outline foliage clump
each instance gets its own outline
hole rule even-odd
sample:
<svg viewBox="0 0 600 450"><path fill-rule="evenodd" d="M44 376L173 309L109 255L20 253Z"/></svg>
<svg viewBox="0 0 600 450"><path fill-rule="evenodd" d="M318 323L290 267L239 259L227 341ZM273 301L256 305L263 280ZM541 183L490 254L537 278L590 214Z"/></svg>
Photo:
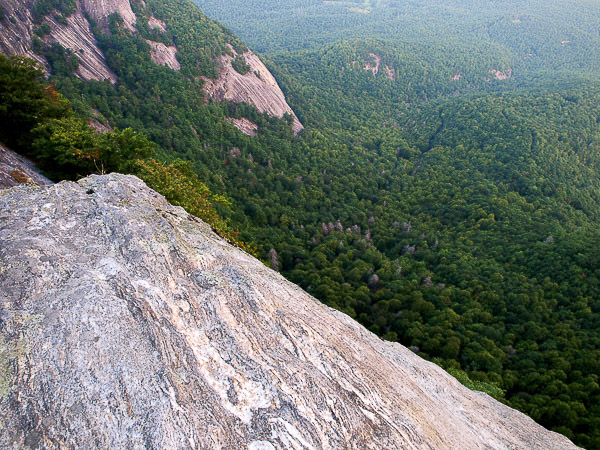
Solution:
<svg viewBox="0 0 600 450"><path fill-rule="evenodd" d="M246 74L250 71L251 67L246 61L244 57L240 55L238 55L232 60L231 64L234 70L235 70L242 75Z"/></svg>
<svg viewBox="0 0 600 450"><path fill-rule="evenodd" d="M50 25L46 23L43 23L38 27L34 30L34 34L35 34L40 37L46 36L46 35L50 34L51 30Z"/></svg>
<svg viewBox="0 0 600 450"><path fill-rule="evenodd" d="M31 59L20 57L8 57L0 54L0 138L5 144L25 152L30 151L33 138L32 130L44 120L57 119L66 116L70 109L69 103L58 93L53 84L43 83L44 74Z"/></svg>
<svg viewBox="0 0 600 450"><path fill-rule="evenodd" d="M58 119L51 119L40 125L32 131L35 137L33 142L31 155L39 162L40 167L56 179L73 179L92 173L101 173L116 172L129 173L135 166L135 160L147 158L153 154L154 146L145 136L129 128L108 133L98 133L83 120L72 115Z"/></svg>
<svg viewBox="0 0 600 450"><path fill-rule="evenodd" d="M459 369L454 368L450 368L446 371L458 380L458 381L469 389L483 392L499 400L504 398L505 392L496 384L488 382L479 381L475 381L470 378L467 373Z"/></svg>

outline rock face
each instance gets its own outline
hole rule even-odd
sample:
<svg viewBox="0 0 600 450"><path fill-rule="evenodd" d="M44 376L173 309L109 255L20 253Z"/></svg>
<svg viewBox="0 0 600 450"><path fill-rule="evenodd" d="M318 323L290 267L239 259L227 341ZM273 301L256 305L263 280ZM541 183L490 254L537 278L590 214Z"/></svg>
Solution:
<svg viewBox="0 0 600 450"><path fill-rule="evenodd" d="M231 123L243 133L249 136L257 136L258 132L258 125L248 119L244 118L226 118L225 120Z"/></svg>
<svg viewBox="0 0 600 450"><path fill-rule="evenodd" d="M0 144L0 189L16 186L24 183L29 184L48 185L52 184L52 181L40 174L31 162L11 150Z"/></svg>
<svg viewBox="0 0 600 450"><path fill-rule="evenodd" d="M165 65L174 70L180 70L181 66L176 57L177 50L175 46L166 46L164 43L147 40L145 41L150 45L151 51L151 57L154 63L161 65Z"/></svg>
<svg viewBox="0 0 600 450"><path fill-rule="evenodd" d="M1 4L4 10L5 19L0 21L0 53L8 55L19 55L26 56L35 60L42 64L45 62L43 58L33 52L31 43L32 39L34 26L31 11L33 4L33 0L2 0Z"/></svg>
<svg viewBox="0 0 600 450"><path fill-rule="evenodd" d="M66 24L58 23L51 13L43 21L51 27L51 33L41 39L47 44L58 43L75 54L79 61L78 76L85 80L101 80L108 79L113 84L117 78L107 65L104 55L98 47L89 23L84 14L89 12L83 9L81 3L76 1L77 8L74 14L66 18ZM21 55L29 57L39 62L42 66L46 65L46 59L32 50L34 33L38 26L34 23L31 11L34 4L34 0L3 0L2 5L4 6L6 19L0 22L0 52L9 55ZM106 0L89 2L93 4L99 4ZM94 11L90 5L90 11Z"/></svg>
<svg viewBox="0 0 600 450"><path fill-rule="evenodd" d="M136 17L131 7L129 0L79 0L81 5L80 9L81 9L95 21L107 26L107 17L116 11L122 19L125 27L132 31L135 30Z"/></svg>
<svg viewBox="0 0 600 450"><path fill-rule="evenodd" d="M363 70L367 70L372 71L373 75L376 76L379 72L380 67L381 63L381 57L373 53L369 53L369 55L372 59L373 64L370 63L372 62L366 62Z"/></svg>
<svg viewBox="0 0 600 450"><path fill-rule="evenodd" d="M42 21L50 27L51 33L41 38L44 44L58 43L76 55L79 61L77 75L84 80L108 80L114 84L117 80L117 76L108 66L105 56L98 46L89 22L89 17L107 32L107 19L110 14L117 13L122 17L125 28L137 34L137 19L129 0L76 0L76 11L66 18L66 23L60 23L51 13ZM286 113L292 116L294 133L297 134L304 128L287 102L284 95L273 76L255 54L248 50L243 56L252 69L245 75L238 74L231 66L232 56L224 55L218 57L216 63L220 67L218 79L206 79L205 89L209 97L220 100L230 100L234 102L245 102L255 106L260 112L264 112L276 117L283 117ZM6 18L0 21L0 52L9 55L23 55L34 59L47 68L47 60L33 51L34 32L38 27L34 22L31 11L35 0L2 0ZM146 40L150 47L151 58L156 64L165 65L174 70L180 70L181 66L176 56L178 50L176 46L168 46L163 43ZM151 15L147 22L150 28L167 32L168 28L165 22ZM237 56L234 49L230 47L233 54Z"/></svg>
<svg viewBox="0 0 600 450"><path fill-rule="evenodd" d="M61 44L64 48L69 49L78 57L79 63L77 73L83 80L108 80L112 83L117 82L117 77L114 73L108 66L103 52L98 48L96 40L91 30L89 22L82 12L78 10L73 14L67 18L67 25L58 24L53 17L47 17L46 22L50 24L53 31L48 40L53 40Z"/></svg>
<svg viewBox="0 0 600 450"><path fill-rule="evenodd" d="M283 117L286 113L293 117L293 130L296 135L304 128L287 102L284 95L272 74L268 70L256 55L250 51L245 52L242 56L250 68L244 76L231 67L233 59L238 56L234 49L230 46L233 56L223 55L219 57L219 75L217 79L205 79L205 89L210 97L220 100L226 99L235 102L245 102L253 105L260 111L276 117Z"/></svg>
<svg viewBox="0 0 600 450"><path fill-rule="evenodd" d="M0 192L0 447L203 448L238 448L261 449L286 448L574 448L566 438L546 430L524 415L501 404L486 395L466 389L438 367L423 360L401 345L382 341L342 313L331 310L253 258L217 237L206 224L169 204L135 177L112 174L44 187L20 186Z"/></svg>
<svg viewBox="0 0 600 450"><path fill-rule="evenodd" d="M149 28L152 29L157 29L163 32L167 31L165 22L156 18L153 16L151 16L148 21Z"/></svg>

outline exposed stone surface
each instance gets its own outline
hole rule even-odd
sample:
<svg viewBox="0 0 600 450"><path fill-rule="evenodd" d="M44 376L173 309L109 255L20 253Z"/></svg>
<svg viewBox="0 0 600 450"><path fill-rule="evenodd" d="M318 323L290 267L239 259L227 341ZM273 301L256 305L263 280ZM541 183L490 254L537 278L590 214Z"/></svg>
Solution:
<svg viewBox="0 0 600 450"><path fill-rule="evenodd" d="M107 25L107 20L108 16L115 12L118 13L123 20L125 27L131 30L135 30L136 17L131 7L129 0L80 0L82 9L95 21L101 24Z"/></svg>
<svg viewBox="0 0 600 450"><path fill-rule="evenodd" d="M51 24L52 30L50 38L59 43L65 48L69 49L79 58L79 66L76 73L84 80L103 80L107 79L112 83L116 83L117 77L114 73L108 66L103 53L98 47L96 40L92 32L88 21L81 11L77 11L67 18L67 25L58 24L52 16L47 17L46 22Z"/></svg>
<svg viewBox="0 0 600 450"><path fill-rule="evenodd" d="M366 62L364 67L364 71L365 70L373 71L372 72L375 77L378 73L380 68L381 62L381 57L373 53L369 53L369 55L372 59L373 60L373 64L370 63L372 62Z"/></svg>
<svg viewBox="0 0 600 450"><path fill-rule="evenodd" d="M150 45L151 49L151 58L153 62L159 65L165 65L169 67L174 70L180 70L181 66L176 57L177 50L175 46L167 46L161 42L157 42L149 40L145 41Z"/></svg>
<svg viewBox="0 0 600 450"><path fill-rule="evenodd" d="M466 389L438 367L419 358L403 346L383 341L342 313L331 310L253 258L214 235L208 225L169 204L135 177L112 174L44 187L20 186L0 192L0 447L87 448L368 448L521 448L566 449L574 447L566 438L541 428L529 418L483 394Z"/></svg>
<svg viewBox="0 0 600 450"><path fill-rule="evenodd" d="M390 67L387 65L385 66L386 78L388 78L390 80L394 81L396 78L396 74L395 69Z"/></svg>
<svg viewBox="0 0 600 450"><path fill-rule="evenodd" d="M74 53L79 60L78 76L85 80L95 79L100 80L108 79L113 84L118 78L109 68L103 54L99 48L81 8L81 3L76 1L77 9L75 13L68 17L66 25L58 23L52 14L46 17L44 21L51 27L51 34L42 38L47 45L57 42ZM37 25L33 23L31 11L33 0L6 0L3 4L6 16L13 19L0 21L0 52L9 55L20 55L29 57L36 60L47 70L47 61L41 56L34 53L32 49L32 39ZM92 2L101 3L106 0Z"/></svg>
<svg viewBox="0 0 600 450"><path fill-rule="evenodd" d="M32 51L32 38L35 27L31 11L34 0L2 0L2 5L4 9L5 20L0 21L0 53L8 55L19 55L26 56L35 60L41 64L45 64L45 59Z"/></svg>
<svg viewBox="0 0 600 450"><path fill-rule="evenodd" d="M284 95L273 76L256 55L252 51L248 51L242 55L251 70L244 76L232 68L231 62L237 54L231 46L230 49L234 56L226 55L219 56L219 75L217 79L211 79L205 78L205 89L209 97L221 100L229 100L235 102L245 102L253 105L260 111L276 117L282 117L286 114L290 114L293 118L293 130L296 135L304 128L293 111L287 103Z"/></svg>
<svg viewBox="0 0 600 450"><path fill-rule="evenodd" d="M230 122L243 133L250 136L257 136L258 127L255 123L246 118L226 118L226 120Z"/></svg>
<svg viewBox="0 0 600 450"><path fill-rule="evenodd" d="M490 71L496 80L501 80L499 81L510 79L512 76L512 69L510 68L505 72L498 69L491 69Z"/></svg>
<svg viewBox="0 0 600 450"><path fill-rule="evenodd" d="M88 123L97 133L103 133L101 134L113 132L115 130L109 125L111 124L104 124L98 120L94 118L95 119L90 119Z"/></svg>
<svg viewBox="0 0 600 450"><path fill-rule="evenodd" d="M67 18L67 24L61 24L50 14L44 20L51 28L51 33L43 38L45 44L58 43L75 54L79 60L77 75L85 80L101 80L108 79L112 83L117 82L117 76L108 66L103 52L99 49L86 15L106 29L108 16L115 12L120 15L126 28L135 32L136 19L129 0L76 0L76 12ZM206 79L205 89L211 98L236 102L246 102L255 106L260 111L279 118L289 113L293 118L293 130L296 135L304 128L288 104L274 77L255 54L249 51L243 55L252 70L244 76L232 69L231 62L234 58L229 55L221 55L216 62L219 66L219 77L215 80ZM36 27L31 12L34 0L4 0L3 5L7 19L0 21L0 53L27 56L38 61L48 70L47 61L41 56L34 53L32 49L32 41ZM151 58L156 64L165 65L174 70L180 70L181 66L176 56L177 48L158 42L147 40L151 50ZM158 29L164 32L167 28L163 21L151 16L147 22L151 29ZM253 133L248 123L236 124L245 134ZM230 48L234 55L236 51Z"/></svg>
<svg viewBox="0 0 600 450"><path fill-rule="evenodd" d="M52 181L39 173L33 164L25 158L4 146L0 143L0 189L11 187L24 183L44 185L52 184Z"/></svg>
<svg viewBox="0 0 600 450"><path fill-rule="evenodd" d="M148 25L150 29L158 29L161 31L166 32L166 26L165 22L152 16L151 16L148 21Z"/></svg>

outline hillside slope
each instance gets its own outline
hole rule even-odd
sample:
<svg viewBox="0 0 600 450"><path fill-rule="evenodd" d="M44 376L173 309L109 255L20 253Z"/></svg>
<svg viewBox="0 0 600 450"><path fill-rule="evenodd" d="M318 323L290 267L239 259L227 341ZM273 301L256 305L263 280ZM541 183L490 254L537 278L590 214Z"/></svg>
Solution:
<svg viewBox="0 0 600 450"><path fill-rule="evenodd" d="M436 366L421 359L399 344L384 342L345 315L324 306L263 264L218 238L204 223L173 206L134 177L115 174L45 187L18 187L0 192L0 302L0 418L0 444L3 448L71 446L189 448L402 448L575 448L568 440L537 425L531 419L481 393L470 391Z"/></svg>
<svg viewBox="0 0 600 450"><path fill-rule="evenodd" d="M303 127L288 104L276 81L256 55L220 25L206 18L196 6L184 0L165 2L153 1L143 2L124 0L74 1L34 0L8 0L3 6L3 17L0 21L0 52L9 55L21 55L30 57L45 65L48 71L54 74L73 71L82 80L107 80L114 85L120 80L109 58L119 46L106 46L107 35L134 36L144 37L143 48L138 49L147 54L156 65L163 65L188 77L205 77L208 96L220 101L226 99L236 102L245 102L274 117L292 116L294 133L298 133ZM213 85L219 85L219 92L215 92Z"/></svg>

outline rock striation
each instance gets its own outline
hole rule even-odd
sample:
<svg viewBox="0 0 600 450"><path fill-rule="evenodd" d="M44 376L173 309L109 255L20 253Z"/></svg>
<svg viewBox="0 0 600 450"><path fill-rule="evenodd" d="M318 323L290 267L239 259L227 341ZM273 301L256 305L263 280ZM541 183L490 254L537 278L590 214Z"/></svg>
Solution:
<svg viewBox="0 0 600 450"><path fill-rule="evenodd" d="M8 55L19 55L28 57L35 60L41 64L45 63L44 58L34 53L32 49L32 39L34 28L33 18L31 12L33 5L33 0L2 0L1 5L4 11L5 20L0 20L0 53Z"/></svg>
<svg viewBox="0 0 600 450"><path fill-rule="evenodd" d="M118 81L117 75L109 68L104 54L99 47L90 24L89 18L107 33L108 17L114 13L119 14L126 29L137 34L137 18L131 7L130 0L75 0L76 11L68 17L60 20L52 13L43 18L43 23L50 27L50 33L41 37L44 44L49 45L56 43L71 51L80 61L76 74L84 80L108 80L113 84ZM259 111L280 118L287 114L293 117L292 129L296 135L304 128L286 100L284 95L274 77L255 54L250 51L242 54L251 69L245 76L233 70L231 63L234 57L238 55L230 45L231 55L220 55L215 62L219 67L219 76L215 79L205 79L205 89L208 96L214 99L248 103L255 106ZM32 13L34 0L3 0L2 4L6 18L0 21L0 53L11 55L23 55L34 59L47 69L47 62L43 56L34 52L33 43L35 32L39 25L34 24ZM146 40L150 48L150 55L153 62L159 65L165 65L173 70L178 71L181 67L176 55L178 50L175 45L168 46L161 42ZM167 33L169 29L164 21L150 15L148 22L148 27ZM247 126L241 130L245 133L249 130Z"/></svg>
<svg viewBox="0 0 600 450"><path fill-rule="evenodd" d="M252 449L309 448L515 448L566 449L575 447L564 437L546 430L522 414L481 393L470 391L435 365L421 359L399 344L384 342L345 315L323 305L255 259L216 236L204 222L171 205L135 177L112 174L49 186L19 186L0 192L0 448L40 447L45 448L247 448Z"/></svg>
<svg viewBox="0 0 600 450"><path fill-rule="evenodd" d="M77 8L75 12L66 18L66 23L59 23L55 17L51 14L44 19L44 23L50 26L51 33L41 38L46 44L58 43L75 54L80 62L76 74L84 80L108 80L112 83L116 83L117 77L108 66L104 54L99 48L86 16L89 12L83 8L81 2L76 1ZM29 57L39 62L41 66L46 67L47 62L44 57L33 51L33 43L34 33L38 26L34 23L32 12L34 2L30 0L7 0L2 2L6 19L0 22L0 53L11 55L20 55ZM98 4L105 0L89 3ZM89 5L90 11L96 11Z"/></svg>
<svg viewBox="0 0 600 450"><path fill-rule="evenodd" d="M135 31L136 17L133 11L129 0L79 0L81 9L96 22L101 24L107 28L108 23L107 19L111 14L116 13L123 19L124 26L131 31Z"/></svg>
<svg viewBox="0 0 600 450"><path fill-rule="evenodd" d="M205 78L205 89L209 97L219 100L229 100L237 103L244 102L255 106L259 111L280 118L287 114L291 115L293 119L292 129L296 135L304 128L292 109L287 103L284 95L272 74L268 70L259 58L250 50L240 55L230 46L232 55L222 55L218 58L219 72L217 79L211 79ZM242 56L250 70L245 74L241 74L232 67L232 62L236 56Z"/></svg>
<svg viewBox="0 0 600 450"><path fill-rule="evenodd" d="M58 23L54 17L50 17L46 18L46 23L51 24L52 32L48 39L57 42L65 48L71 50L77 57L79 61L79 66L77 70L78 76L85 80L109 80L113 85L117 80L117 76L108 66L104 53L100 50L98 46L87 19L82 11L78 10L66 19L67 23L63 24Z"/></svg>
<svg viewBox="0 0 600 450"><path fill-rule="evenodd" d="M225 120L231 123L238 129L243 133L249 136L257 136L258 132L258 125L246 118L226 118Z"/></svg>

